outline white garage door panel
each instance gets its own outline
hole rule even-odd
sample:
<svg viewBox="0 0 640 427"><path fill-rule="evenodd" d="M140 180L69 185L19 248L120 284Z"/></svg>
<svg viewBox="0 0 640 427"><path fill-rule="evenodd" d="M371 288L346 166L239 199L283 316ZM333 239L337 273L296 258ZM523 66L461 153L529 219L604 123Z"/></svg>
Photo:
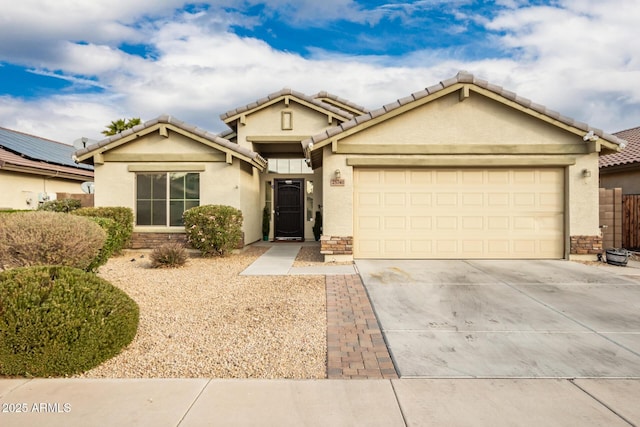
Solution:
<svg viewBox="0 0 640 427"><path fill-rule="evenodd" d="M562 258L564 254L564 174L561 168L543 169L408 169L355 169L354 257L361 258Z"/></svg>

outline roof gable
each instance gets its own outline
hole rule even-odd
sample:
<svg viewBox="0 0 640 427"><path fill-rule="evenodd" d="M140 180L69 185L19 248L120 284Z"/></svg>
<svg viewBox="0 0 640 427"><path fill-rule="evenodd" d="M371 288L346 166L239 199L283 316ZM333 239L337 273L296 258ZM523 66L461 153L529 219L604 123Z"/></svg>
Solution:
<svg viewBox="0 0 640 427"><path fill-rule="evenodd" d="M615 136L628 142L626 146L621 152L599 157L599 166L602 168L607 167L627 165L638 163L640 163L640 127L637 127L614 133Z"/></svg>
<svg viewBox="0 0 640 427"><path fill-rule="evenodd" d="M585 123L579 122L531 101L501 87L476 78L472 74L465 72L460 72L454 77L443 81L438 84L412 94L380 108L329 129L302 142L303 148L310 158L311 152L345 137L371 127L447 95L458 92L461 101L469 97L471 90L536 118L575 134L583 137L587 141L596 142L604 148L615 152L624 147L625 142L613 135L608 134L599 129L592 128Z"/></svg>
<svg viewBox="0 0 640 427"><path fill-rule="evenodd" d="M283 101L287 104L292 101L302 105L343 122L353 119L354 115L351 113L335 106L291 89L286 88L271 94L254 102L232 110L220 115L220 119L229 125L238 120L242 123L245 117L279 102Z"/></svg>
<svg viewBox="0 0 640 427"><path fill-rule="evenodd" d="M325 91L321 91L311 97L320 101L334 106L350 113L356 116L368 113L369 111L368 109L343 98L337 96L332 94Z"/></svg>
<svg viewBox="0 0 640 427"><path fill-rule="evenodd" d="M230 163L232 156L248 163L262 171L266 166L266 160L257 153L229 141L219 136L179 120L171 116L164 115L136 126L123 132L105 139L95 144L75 152L74 159L78 162L91 162L98 158L108 151L132 142L143 136L156 132L167 138L169 129L227 154L227 162Z"/></svg>

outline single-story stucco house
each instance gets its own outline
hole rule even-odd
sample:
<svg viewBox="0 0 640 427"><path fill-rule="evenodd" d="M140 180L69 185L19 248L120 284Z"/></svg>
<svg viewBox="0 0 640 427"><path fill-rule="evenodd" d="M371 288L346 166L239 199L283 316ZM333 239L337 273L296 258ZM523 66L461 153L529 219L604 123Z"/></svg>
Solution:
<svg viewBox="0 0 640 427"><path fill-rule="evenodd" d="M624 140L559 114L463 71L454 77L372 111L325 92L310 96L286 89L221 115L229 130L218 136L165 115L75 152L76 161L95 165L95 206L130 206L135 212L137 233L166 234L181 233L181 212L199 204L227 204L243 210L245 245L261 239L262 208L266 205L272 213L271 240L312 239L316 211L323 214L321 249L326 261L359 258L460 258L563 259L592 256L601 251L598 211L598 156L618 152L625 144Z"/></svg>
<svg viewBox="0 0 640 427"><path fill-rule="evenodd" d="M624 195L633 194L640 194L640 127L634 128L614 133L613 135L628 142L624 150L618 153L600 156L599 162L600 172L600 186L604 188L621 188Z"/></svg>
<svg viewBox="0 0 640 427"><path fill-rule="evenodd" d="M85 164L76 164L72 159L73 153L77 150L73 146L12 130L0 127L0 209L36 209L40 203L57 198L58 194L82 194L81 188L82 182L93 182L93 166Z"/></svg>

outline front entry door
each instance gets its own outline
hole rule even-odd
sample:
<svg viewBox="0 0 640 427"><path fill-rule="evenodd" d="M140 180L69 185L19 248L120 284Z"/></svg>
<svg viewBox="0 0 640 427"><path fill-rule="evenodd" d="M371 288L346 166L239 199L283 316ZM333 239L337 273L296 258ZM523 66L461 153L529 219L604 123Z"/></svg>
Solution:
<svg viewBox="0 0 640 427"><path fill-rule="evenodd" d="M275 217L274 221L275 231L274 236L276 240L302 240L304 237L304 208L303 197L304 179L274 179L275 187L274 191L275 205Z"/></svg>

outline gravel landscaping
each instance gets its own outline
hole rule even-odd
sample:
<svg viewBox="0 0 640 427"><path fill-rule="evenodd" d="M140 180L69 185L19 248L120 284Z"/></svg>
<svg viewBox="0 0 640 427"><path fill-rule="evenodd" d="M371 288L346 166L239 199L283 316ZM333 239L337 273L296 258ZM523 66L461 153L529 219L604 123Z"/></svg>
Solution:
<svg viewBox="0 0 640 427"><path fill-rule="evenodd" d="M124 256L112 258L100 270L99 275L130 295L140 305L140 323L137 335L130 345L114 358L80 376L88 378L196 378L326 378L326 307L325 282L323 276L241 276L237 275L269 248L265 247L249 247L240 253L223 258L190 258L185 267L174 269L152 269L146 252L129 252ZM318 247L302 251L297 263L320 263Z"/></svg>

